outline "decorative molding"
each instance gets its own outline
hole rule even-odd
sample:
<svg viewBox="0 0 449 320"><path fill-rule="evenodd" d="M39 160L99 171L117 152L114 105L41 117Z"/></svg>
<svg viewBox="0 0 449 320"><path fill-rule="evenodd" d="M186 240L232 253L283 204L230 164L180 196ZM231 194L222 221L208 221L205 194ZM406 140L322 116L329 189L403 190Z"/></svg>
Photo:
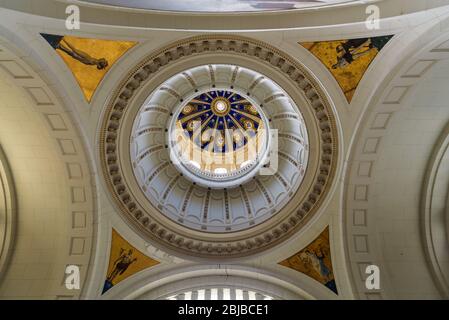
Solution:
<svg viewBox="0 0 449 320"><path fill-rule="evenodd" d="M417 61L414 65L410 67L407 71L402 77L407 78L418 78L420 77L430 69L437 61L438 60L421 60Z"/></svg>
<svg viewBox="0 0 449 320"><path fill-rule="evenodd" d="M375 154L377 151L381 138L377 137L370 137L365 140L364 148L363 149L363 153L368 154Z"/></svg>
<svg viewBox="0 0 449 320"><path fill-rule="evenodd" d="M392 114L390 113L378 113L374 119L371 125L371 129L386 129L387 126Z"/></svg>
<svg viewBox="0 0 449 320"><path fill-rule="evenodd" d="M43 88L39 87L24 87L24 89L28 92L30 96L33 100L38 106L46 106L53 105L53 103L50 97L46 91Z"/></svg>
<svg viewBox="0 0 449 320"><path fill-rule="evenodd" d="M383 102L385 104L400 104L402 100L405 96L410 88L410 86L394 86L390 91L385 98Z"/></svg>
<svg viewBox="0 0 449 320"><path fill-rule="evenodd" d="M11 76L16 79L33 79L33 77L21 66L15 61L13 60L0 60L0 67L4 70Z"/></svg>

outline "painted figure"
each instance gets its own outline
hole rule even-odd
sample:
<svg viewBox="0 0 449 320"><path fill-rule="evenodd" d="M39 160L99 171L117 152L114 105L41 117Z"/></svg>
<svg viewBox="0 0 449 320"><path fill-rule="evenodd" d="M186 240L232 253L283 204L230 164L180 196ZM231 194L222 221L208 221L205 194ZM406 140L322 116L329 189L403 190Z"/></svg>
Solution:
<svg viewBox="0 0 449 320"><path fill-rule="evenodd" d="M108 280L112 284L114 279L117 275L121 274L120 275L124 273L133 262L137 261L137 258L132 259L133 251L132 249L129 249L127 253L125 249L121 248L119 258L117 258L114 262L114 268L110 274L107 278L107 282Z"/></svg>
<svg viewBox="0 0 449 320"><path fill-rule="evenodd" d="M336 294L338 295L338 292L332 266L329 239L329 230L327 227L316 239L305 248L280 263L282 265L303 273L321 283Z"/></svg>
<svg viewBox="0 0 449 320"><path fill-rule="evenodd" d="M315 251L315 255L318 260L320 271L321 276L328 281L333 279L332 273L331 272L327 266L325 264L324 260L326 256L326 255L323 251L323 249L320 244L320 247Z"/></svg>
<svg viewBox="0 0 449 320"><path fill-rule="evenodd" d="M43 34L43 36L54 49L57 50L59 49L76 60L86 65L96 65L97 69L101 70L105 69L108 65L108 61L102 57L98 59L91 56L85 52L72 46L68 41L64 39L64 36L55 35Z"/></svg>
<svg viewBox="0 0 449 320"><path fill-rule="evenodd" d="M376 49L379 51L384 47L391 37L389 35L384 37L364 38L347 40L336 48L337 54L337 63L332 66L333 69L342 68L354 62L354 61Z"/></svg>
<svg viewBox="0 0 449 320"><path fill-rule="evenodd" d="M301 260L304 264L309 266L313 268L326 282L330 280L332 276L331 272L324 262L325 254L324 254L322 249L320 248L319 247L318 252L313 252L309 250L308 249L301 253L300 256Z"/></svg>

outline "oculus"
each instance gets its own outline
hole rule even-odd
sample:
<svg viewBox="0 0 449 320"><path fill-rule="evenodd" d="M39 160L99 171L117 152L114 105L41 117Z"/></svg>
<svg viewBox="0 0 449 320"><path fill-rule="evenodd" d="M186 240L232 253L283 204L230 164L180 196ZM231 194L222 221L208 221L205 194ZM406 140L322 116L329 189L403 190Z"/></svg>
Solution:
<svg viewBox="0 0 449 320"><path fill-rule="evenodd" d="M186 104L181 104L175 116L171 126L170 144L173 150L171 156L172 160L184 174L193 181L206 187L219 188L233 187L246 182L256 174L261 165L267 163L267 154L270 141L267 131L269 127L268 120L255 101L235 89L223 88L214 90L207 89L188 100Z"/></svg>

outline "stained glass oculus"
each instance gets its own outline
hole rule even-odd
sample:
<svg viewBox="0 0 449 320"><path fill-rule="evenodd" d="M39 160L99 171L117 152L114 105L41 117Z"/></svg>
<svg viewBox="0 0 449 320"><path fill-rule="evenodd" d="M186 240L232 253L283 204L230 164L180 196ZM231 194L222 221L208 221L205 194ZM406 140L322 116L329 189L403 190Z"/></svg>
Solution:
<svg viewBox="0 0 449 320"><path fill-rule="evenodd" d="M237 150L247 145L249 141L257 135L258 130L263 128L263 122L257 108L246 98L235 92L227 90L212 90L200 94L189 101L182 109L177 118L178 126L182 128L185 135L196 145L202 149L217 153L228 152L233 150Z"/></svg>

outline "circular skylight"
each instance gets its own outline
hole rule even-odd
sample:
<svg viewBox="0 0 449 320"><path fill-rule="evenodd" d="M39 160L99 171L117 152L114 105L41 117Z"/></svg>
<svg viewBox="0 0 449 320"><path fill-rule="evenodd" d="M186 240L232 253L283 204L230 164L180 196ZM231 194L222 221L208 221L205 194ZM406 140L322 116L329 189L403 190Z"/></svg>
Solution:
<svg viewBox="0 0 449 320"><path fill-rule="evenodd" d="M298 9L313 7L318 7L345 3L356 2L352 0L83 0L86 2L127 8L151 10L188 12L247 12L274 11Z"/></svg>
<svg viewBox="0 0 449 320"><path fill-rule="evenodd" d="M172 162L188 177L194 182L205 187L218 188L234 187L246 182L254 176L260 167L266 163L269 143L269 121L256 102L238 89L230 88L203 89L200 93L195 90L194 96L181 103L172 120L169 132Z"/></svg>

